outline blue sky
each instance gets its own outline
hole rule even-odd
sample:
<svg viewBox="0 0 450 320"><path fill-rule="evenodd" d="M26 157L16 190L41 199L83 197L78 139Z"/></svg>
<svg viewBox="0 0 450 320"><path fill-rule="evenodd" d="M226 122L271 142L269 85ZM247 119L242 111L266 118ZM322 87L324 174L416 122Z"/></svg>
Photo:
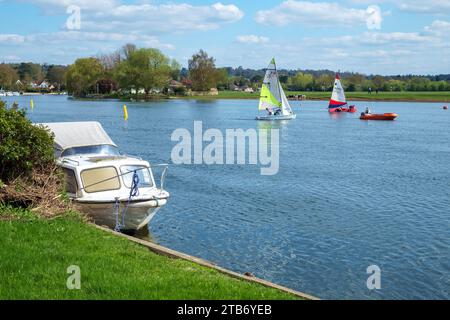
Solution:
<svg viewBox="0 0 450 320"><path fill-rule="evenodd" d="M190 56L201 48L216 58L217 66L240 66L252 68L264 68L274 55L280 68L325 69L360 72L372 74L429 74L450 73L450 0L365 0L321 1L229 0L174 0L170 1L122 0L0 0L0 62L32 61L42 63L69 64L79 57L93 56L114 51L124 44L130 42L142 47L156 47L185 66ZM81 12L79 28L66 25L71 16L66 10L73 5Z"/></svg>

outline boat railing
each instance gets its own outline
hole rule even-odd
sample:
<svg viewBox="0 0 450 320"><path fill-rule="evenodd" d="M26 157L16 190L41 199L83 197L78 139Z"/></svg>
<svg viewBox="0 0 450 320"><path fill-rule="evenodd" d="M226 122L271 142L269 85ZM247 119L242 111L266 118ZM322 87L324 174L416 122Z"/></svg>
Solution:
<svg viewBox="0 0 450 320"><path fill-rule="evenodd" d="M69 158L62 158L61 160L64 164L64 162L66 163L70 162L74 163L78 166L80 163L79 161Z"/></svg>
<svg viewBox="0 0 450 320"><path fill-rule="evenodd" d="M154 165L150 165L150 168L162 168L162 172L160 178L160 189L161 191L164 190L165 181L169 165L170 164L158 164Z"/></svg>

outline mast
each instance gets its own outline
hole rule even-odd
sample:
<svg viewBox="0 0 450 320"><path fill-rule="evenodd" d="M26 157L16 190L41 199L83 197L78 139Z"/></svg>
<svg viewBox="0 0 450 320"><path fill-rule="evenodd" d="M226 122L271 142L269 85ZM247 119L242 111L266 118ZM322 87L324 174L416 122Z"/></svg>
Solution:
<svg viewBox="0 0 450 320"><path fill-rule="evenodd" d="M279 76L277 70L275 59L276 58L273 58L273 62L274 64L275 70L277 81L278 92L281 102L281 106L278 106L282 108L282 100L281 89L280 91L281 84L279 80Z"/></svg>

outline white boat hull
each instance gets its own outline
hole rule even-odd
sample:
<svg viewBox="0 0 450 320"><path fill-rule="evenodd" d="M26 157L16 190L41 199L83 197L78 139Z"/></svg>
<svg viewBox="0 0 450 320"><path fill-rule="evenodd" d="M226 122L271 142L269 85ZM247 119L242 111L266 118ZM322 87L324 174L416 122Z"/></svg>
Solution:
<svg viewBox="0 0 450 320"><path fill-rule="evenodd" d="M125 214L124 224L121 228L121 231L127 232L133 232L141 229L148 225L159 209L167 203L167 199L160 199L158 200L147 200L133 201L129 204ZM76 199L77 206L79 210L87 214L96 224L106 226L113 229L116 227L116 223L117 211L115 202L91 202L77 201ZM122 222L122 215L127 204L127 201L121 201L119 208L119 215L118 220L121 225Z"/></svg>
<svg viewBox="0 0 450 320"><path fill-rule="evenodd" d="M263 121L267 121L284 120L291 120L296 118L296 114L292 114L290 115L276 115L258 116L257 115L256 120Z"/></svg>

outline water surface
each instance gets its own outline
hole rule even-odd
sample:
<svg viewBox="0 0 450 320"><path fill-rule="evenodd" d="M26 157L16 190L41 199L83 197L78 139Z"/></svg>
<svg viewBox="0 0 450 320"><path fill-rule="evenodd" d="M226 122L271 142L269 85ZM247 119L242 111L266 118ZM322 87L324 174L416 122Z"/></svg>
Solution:
<svg viewBox="0 0 450 320"><path fill-rule="evenodd" d="M442 104L430 103L358 102L360 110L368 104L376 113L395 112L401 115L395 122L366 122L358 120L358 114L347 114L331 117L326 111L326 102L292 102L298 116L296 120L281 124L271 124L254 121L257 102L249 100L185 101L180 100L142 103L128 103L129 120L126 125L122 119L121 101L76 101L61 97L33 96L35 108L28 116L35 122L98 120L124 152L140 156L154 163L171 162L170 155L175 143L170 140L171 133L178 128L193 130L193 121L202 120L204 128L233 129L280 128L280 172L274 176L261 176L259 166L227 165L186 165L170 167L166 186L172 195L168 205L159 212L150 226L151 236L162 245L206 259L238 272L251 272L262 278L327 299L450 299L450 111L442 111ZM366 288L367 266L377 264L382 270L382 290L371 291ZM24 108L30 104L28 97L9 97L7 101L17 100Z"/></svg>

